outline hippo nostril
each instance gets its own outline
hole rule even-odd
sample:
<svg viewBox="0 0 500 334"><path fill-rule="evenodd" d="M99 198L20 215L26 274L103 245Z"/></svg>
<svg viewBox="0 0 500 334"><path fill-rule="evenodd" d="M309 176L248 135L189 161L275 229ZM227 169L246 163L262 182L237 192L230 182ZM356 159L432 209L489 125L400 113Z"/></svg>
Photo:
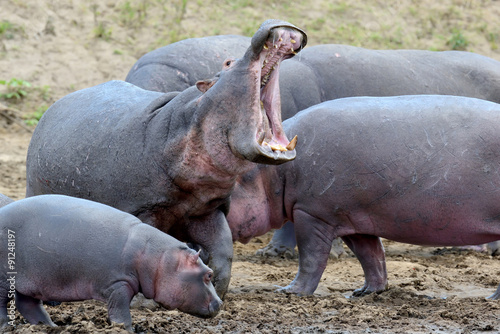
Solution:
<svg viewBox="0 0 500 334"><path fill-rule="evenodd" d="M222 305L222 301L218 298L211 301L208 308L209 310L209 314L213 316L215 316L219 311Z"/></svg>

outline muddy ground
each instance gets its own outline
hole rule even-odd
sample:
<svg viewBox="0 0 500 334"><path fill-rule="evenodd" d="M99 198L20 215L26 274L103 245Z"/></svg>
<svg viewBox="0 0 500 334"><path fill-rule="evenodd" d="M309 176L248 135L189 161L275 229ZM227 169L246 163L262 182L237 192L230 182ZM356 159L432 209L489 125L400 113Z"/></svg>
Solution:
<svg viewBox="0 0 500 334"><path fill-rule="evenodd" d="M0 0L0 80L21 79L32 83L27 96L19 101L0 99L2 113L18 119L27 118L42 105L49 105L69 92L113 79L123 79L134 62L146 52L174 39L226 33L247 34L254 31L263 20L272 17L283 18L309 31L310 44L327 43L353 43L371 47L387 47L444 49L456 44L466 42L465 48L500 60L498 19L500 12L500 1L394 1L389 4L378 1L297 1L290 7L283 1L270 2L262 1L222 1L206 3L185 1L82 1ZM278 286L284 286L291 282L297 270L297 259L266 259L255 255L256 250L266 245L270 237L270 233L245 245L236 244L232 281L222 310L214 319L204 320L174 311L141 308L131 310L136 332L160 333L500 333L500 302L484 299L494 292L500 281L500 257L471 251L460 251L448 248L430 248L397 243L385 240L390 289L382 293L359 298L350 298L351 291L362 286L364 280L360 264L350 253L339 259L331 259L315 294L306 298L274 292ZM19 315L10 331L17 333L113 333L123 331L120 327L107 325L105 304L88 301L46 307L58 328L30 325ZM0 192L15 199L23 199L25 184L25 157L31 133L0 114ZM140 9L148 13L141 20ZM343 33L346 39L334 39ZM155 9L161 3L163 10Z"/></svg>

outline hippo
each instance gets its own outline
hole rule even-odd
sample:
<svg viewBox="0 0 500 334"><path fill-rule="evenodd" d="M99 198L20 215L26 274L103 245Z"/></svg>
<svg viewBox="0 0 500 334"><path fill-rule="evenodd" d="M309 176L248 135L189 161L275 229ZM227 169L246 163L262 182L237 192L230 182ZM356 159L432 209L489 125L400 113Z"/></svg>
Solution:
<svg viewBox="0 0 500 334"><path fill-rule="evenodd" d="M435 94L474 97L500 103L500 62L484 56L463 51L385 50L373 50L345 45L332 44L307 47L296 57L283 62L280 69L280 79L282 114L282 119L286 120L301 110L322 102L339 98L357 96L389 96L419 94ZM241 57L243 50L230 49L232 44L244 45L249 42L247 37L239 36L218 36L186 40L191 49L205 50L199 61L190 55L195 52L186 53L187 48L180 42L155 50L141 58L131 70L126 80L145 89L167 91L168 87L181 87L183 83L180 76L172 75L164 75L160 78L152 74L153 70L163 74L166 68L159 59L164 59L174 68L185 68L186 58L191 60L189 76L191 80L202 79L207 75L206 64L221 63L219 53L232 50L234 57ZM293 223L287 223L279 230L275 232L271 242L256 253L267 256L293 256L296 243ZM340 255L343 251L342 245L337 241L332 249L334 257ZM493 252L499 247L491 245ZM155 59L155 63L143 59L149 59ZM147 62L149 67L140 67Z"/></svg>
<svg viewBox="0 0 500 334"><path fill-rule="evenodd" d="M287 219L294 223L299 255L299 270L294 280L280 291L302 295L312 294L316 289L327 263L330 248L334 239L340 236L361 263L365 276L365 286L354 291L353 297L385 290L387 285L385 258L381 237L399 242L431 246L457 246L492 242L500 239L500 180L498 173L500 156L500 104L473 98L439 95L412 95L394 97L353 97L328 101L309 108L283 122L286 133L301 138L297 146L297 155L295 161L279 166L257 166L239 178L232 195L230 212L227 217L234 239L245 242L274 228L280 228ZM500 299L500 286L490 298Z"/></svg>
<svg viewBox="0 0 500 334"><path fill-rule="evenodd" d="M0 208L4 206L13 202L14 202L14 200L0 193Z"/></svg>
<svg viewBox="0 0 500 334"><path fill-rule="evenodd" d="M60 194L89 199L109 205L138 217L142 221L202 250L205 255L204 259L214 272L214 285L219 296L223 297L229 284L233 249L231 234L225 216L230 195L237 176L252 168L253 163L279 164L294 160L296 139L288 140L282 128L280 111L279 78L279 65L282 60L292 57L305 46L307 37L303 31L289 23L277 20L269 20L261 24L243 58L223 64L223 69L217 77L210 80L198 81L196 85L181 92L163 93L145 90L124 81L113 81L72 93L59 100L46 111L34 131L27 153L27 184L26 197L44 194Z"/></svg>
<svg viewBox="0 0 500 334"><path fill-rule="evenodd" d="M12 262L4 261L0 279L0 326L4 327L13 322L9 300L15 295L15 307L32 324L40 323L55 326L42 305L41 300L72 301L96 299L107 303L109 321L124 324L127 330L133 330L129 306L132 297L139 292L159 303L167 309L176 309L203 318L214 317L220 309L222 302L216 293L211 281L213 272L199 259L199 253L191 249L185 244L151 226L143 223L137 217L100 203L62 195L42 195L19 200L0 209L0 239L5 247L0 248L0 256L4 259L10 258Z"/></svg>
<svg viewBox="0 0 500 334"><path fill-rule="evenodd" d="M280 72L280 83L282 103L282 116L284 121L302 110L325 101L346 97L361 96L389 96L423 94L455 95L478 98L500 103L500 62L478 54L462 51L388 50L373 50L344 45L331 44L308 47L301 52L299 57L283 62ZM293 223L288 223L275 232L269 244L256 252L265 256L293 256L296 243ZM337 256L344 250L338 243L334 243L333 254ZM292 86L294 82L301 82L300 90ZM493 252L498 246L492 244Z"/></svg>
<svg viewBox="0 0 500 334"><path fill-rule="evenodd" d="M214 77L220 70L224 60L243 56L251 43L251 38L237 35L220 35L207 37L186 39L157 49L145 54L134 64L124 80L147 90L165 92L182 91L195 85L197 81Z"/></svg>

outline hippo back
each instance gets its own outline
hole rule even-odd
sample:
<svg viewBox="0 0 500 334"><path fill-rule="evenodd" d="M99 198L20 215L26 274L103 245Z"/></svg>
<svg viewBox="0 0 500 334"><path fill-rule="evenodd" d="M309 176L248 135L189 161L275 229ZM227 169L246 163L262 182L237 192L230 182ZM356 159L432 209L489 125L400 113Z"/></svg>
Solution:
<svg viewBox="0 0 500 334"><path fill-rule="evenodd" d="M389 50L373 50L345 45L328 44L308 47L301 51L298 56L282 63L280 71L280 82L283 119L290 118L299 111L324 101L353 96L390 96L424 94L454 95L478 98L500 103L500 62L482 55L461 51Z"/></svg>
<svg viewBox="0 0 500 334"><path fill-rule="evenodd" d="M237 58L243 56L250 43L251 38L237 35L221 35L208 37L187 39L160 48L150 52L141 57L132 67L125 80L144 89L163 92L182 91L192 86L199 80L209 79L215 76L222 68L223 61L229 57Z"/></svg>

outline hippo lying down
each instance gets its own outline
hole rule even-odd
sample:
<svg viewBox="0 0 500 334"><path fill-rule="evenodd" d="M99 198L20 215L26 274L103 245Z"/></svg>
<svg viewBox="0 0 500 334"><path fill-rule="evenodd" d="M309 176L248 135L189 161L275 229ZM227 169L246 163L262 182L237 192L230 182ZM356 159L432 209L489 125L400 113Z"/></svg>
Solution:
<svg viewBox="0 0 500 334"><path fill-rule="evenodd" d="M280 228L286 220L294 221L299 257L299 270L294 280L283 291L299 294L313 294L326 266L333 238L341 237L361 263L365 276L365 285L352 294L356 296L384 290L388 286L384 250L379 237L406 243L434 246L455 246L488 243L500 239L500 104L472 98L434 95L416 96L346 98L325 102L307 109L283 123L286 134L300 137L296 160L280 166L256 166L249 172L240 177L233 193L228 219L234 240L245 242L274 228ZM490 298L500 300L500 286Z"/></svg>
<svg viewBox="0 0 500 334"><path fill-rule="evenodd" d="M128 330L132 329L129 305L133 296L140 292L169 309L175 309L202 317L211 317L217 314L222 304L211 282L212 272L199 258L199 254L174 238L142 222L138 218L103 204L81 199L59 195L43 195L17 201L0 209L0 240L4 246L12 241L16 251L12 268L5 260L0 275L0 328L7 326L10 320L8 313L15 288L15 305L21 314L32 324L42 323L55 326L40 301L72 301L96 299L107 303L109 320L118 323L123 323ZM9 255L7 247L0 247L0 258L7 259ZM12 276L16 285L9 283Z"/></svg>

